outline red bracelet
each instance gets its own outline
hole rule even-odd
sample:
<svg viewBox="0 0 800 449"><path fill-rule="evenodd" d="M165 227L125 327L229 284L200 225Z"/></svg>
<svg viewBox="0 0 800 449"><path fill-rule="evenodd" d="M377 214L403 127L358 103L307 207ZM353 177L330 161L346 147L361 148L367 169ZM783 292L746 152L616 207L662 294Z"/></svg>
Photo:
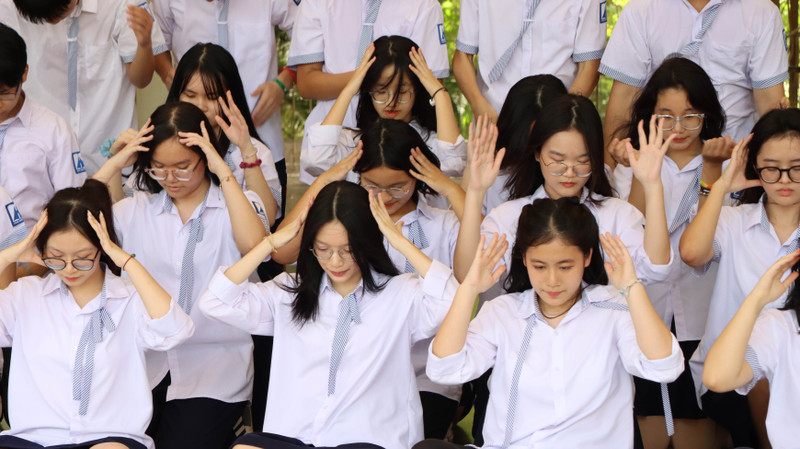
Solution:
<svg viewBox="0 0 800 449"><path fill-rule="evenodd" d="M297 83L297 76L296 71L292 69L287 66L284 66L284 67L280 69L279 74L285 72L283 71L288 71L295 84Z"/></svg>
<svg viewBox="0 0 800 449"><path fill-rule="evenodd" d="M259 158L254 161L255 162L249 163L247 163L243 161L239 164L239 168L244 169L251 168L260 166L262 164L262 160Z"/></svg>
<svg viewBox="0 0 800 449"><path fill-rule="evenodd" d="M135 253L132 253L129 257L123 264L121 268L122 271L124 271L127 264L132 258L135 258Z"/></svg>

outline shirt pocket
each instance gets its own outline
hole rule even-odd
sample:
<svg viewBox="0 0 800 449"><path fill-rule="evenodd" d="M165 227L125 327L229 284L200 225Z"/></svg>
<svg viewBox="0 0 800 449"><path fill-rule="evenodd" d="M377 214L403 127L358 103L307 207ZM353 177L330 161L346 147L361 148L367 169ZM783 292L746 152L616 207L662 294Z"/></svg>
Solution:
<svg viewBox="0 0 800 449"><path fill-rule="evenodd" d="M101 81L108 75L112 68L111 64L121 64L121 59L117 56L114 44L108 43L103 45L83 45L78 64L80 72L84 74L85 79L93 81ZM87 86L90 88L96 88L96 86Z"/></svg>
<svg viewBox="0 0 800 449"><path fill-rule="evenodd" d="M744 42L732 45L728 44L723 44L717 41L713 41L708 44L709 48L705 58L707 64L702 64L711 78L717 84L737 83L747 79L748 75L748 62L752 47Z"/></svg>

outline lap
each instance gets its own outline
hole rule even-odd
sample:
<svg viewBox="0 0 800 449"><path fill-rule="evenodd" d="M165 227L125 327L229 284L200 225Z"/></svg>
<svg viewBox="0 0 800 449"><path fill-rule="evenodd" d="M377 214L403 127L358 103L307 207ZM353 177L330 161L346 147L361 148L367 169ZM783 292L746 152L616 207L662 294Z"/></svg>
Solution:
<svg viewBox="0 0 800 449"><path fill-rule="evenodd" d="M119 437L110 437L74 444L69 444L49 446L44 446L25 439L14 436L6 435L0 436L0 449L109 449L122 447L130 449L147 449L144 445L137 441L129 438Z"/></svg>
<svg viewBox="0 0 800 449"><path fill-rule="evenodd" d="M359 442L346 444L335 446L315 446L309 445L297 439L277 434L260 432L262 433L253 433L247 434L237 439L234 444L233 449L261 448L268 449L294 449L303 448L330 449L383 449L379 446L371 443Z"/></svg>

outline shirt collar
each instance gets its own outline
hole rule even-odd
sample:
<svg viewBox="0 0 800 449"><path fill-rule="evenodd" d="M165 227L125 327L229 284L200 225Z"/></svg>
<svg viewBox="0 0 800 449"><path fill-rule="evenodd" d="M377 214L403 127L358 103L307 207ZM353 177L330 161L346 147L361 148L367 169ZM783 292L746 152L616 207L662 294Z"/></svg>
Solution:
<svg viewBox="0 0 800 449"><path fill-rule="evenodd" d="M159 193L152 195L150 200L151 206L155 208L155 213L157 214L173 212L174 204L171 198L163 188ZM206 208L222 208L226 207L223 194L220 188L215 183L210 182L207 201L206 202Z"/></svg>
<svg viewBox="0 0 800 449"><path fill-rule="evenodd" d="M16 116L12 117L6 121L9 128L12 124L14 124L18 119L24 128L29 128L32 122L32 113L31 106L29 106L31 99L25 95L24 90L20 94L24 96L23 100L23 104ZM22 85L20 85L19 89L22 89ZM0 122L1 123L6 123L6 122Z"/></svg>
<svg viewBox="0 0 800 449"><path fill-rule="evenodd" d="M586 283L582 281L581 288L581 297L572 308L578 307L582 311L591 303L601 302L610 300L615 296L616 290L611 286L596 285L590 286ZM533 288L523 293L523 300L518 310L519 316L524 319L526 319L534 315L540 319L545 320L539 308L536 291Z"/></svg>
<svg viewBox="0 0 800 449"><path fill-rule="evenodd" d="M702 163L702 155L698 155L686 164L683 168L679 169L678 170L677 165L671 158L667 157L664 158L664 163L672 165L677 173L694 172Z"/></svg>
<svg viewBox="0 0 800 449"><path fill-rule="evenodd" d="M324 274L322 277L320 291L320 297L327 289L331 293L335 295L344 299L333 287L327 274ZM356 301L359 302L363 296L365 289L363 283L363 277L356 287L353 292L356 297ZM376 273L372 272L374 277Z"/></svg>
<svg viewBox="0 0 800 449"><path fill-rule="evenodd" d="M79 13L87 12L88 13L98 13L99 1L97 0L80 0L79 8L74 9L77 11L80 9Z"/></svg>
<svg viewBox="0 0 800 449"><path fill-rule="evenodd" d="M544 185L541 185L534 193L531 198L531 204L534 200L545 198L549 198L549 196L545 190ZM581 192L580 203L583 204L588 197L589 193L588 188L584 187Z"/></svg>
<svg viewBox="0 0 800 449"><path fill-rule="evenodd" d="M767 198L766 194L762 194L756 206L747 211L747 216L745 222L745 229L749 229L756 226L760 225L763 231L769 233L771 228L771 224L768 219L764 205Z"/></svg>
<svg viewBox="0 0 800 449"><path fill-rule="evenodd" d="M101 262L101 267L105 272L104 282L106 289L106 295L107 299L116 298L124 298L129 296L129 290L126 281L112 273L105 264ZM56 273L50 273L44 280L44 284L42 290L43 294L50 294L57 290L64 296L70 296L69 289Z"/></svg>

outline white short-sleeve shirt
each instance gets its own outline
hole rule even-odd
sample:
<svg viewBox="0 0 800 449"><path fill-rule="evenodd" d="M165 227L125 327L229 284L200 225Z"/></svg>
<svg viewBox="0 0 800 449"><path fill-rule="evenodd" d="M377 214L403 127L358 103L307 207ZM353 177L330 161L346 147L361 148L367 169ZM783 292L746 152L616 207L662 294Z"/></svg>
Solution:
<svg viewBox="0 0 800 449"><path fill-rule="evenodd" d="M430 353L428 361L428 374L435 381L450 384L460 384L479 377L490 368L494 367L489 386L491 391L483 431L485 448L502 448L505 437L511 387L515 369L529 320L534 322L519 378L510 448L573 448L586 447L633 448L633 423L631 417L633 402L633 375L657 382L673 382L684 369L682 353L673 335L670 355L664 359L648 360L637 344L635 329L625 301L612 286L591 285L585 288L580 300L570 309L556 328L550 327L541 315L533 290L501 296L486 304L470 324L465 343L461 351L441 359Z"/></svg>
<svg viewBox="0 0 800 449"><path fill-rule="evenodd" d="M752 89L762 89L783 83L788 77L788 61L782 17L776 6L768 0L711 0L700 13L685 0L632 0L624 8L614 29L601 62L600 72L616 80L640 89L666 58L679 51L699 33L706 13L715 5L721 3L716 17L703 38L698 52L688 57L708 72L727 117L726 133L737 139L745 137L751 130L758 115L752 93Z"/></svg>
<svg viewBox="0 0 800 449"><path fill-rule="evenodd" d="M192 321L172 299L168 313L159 319L151 319L139 295L132 284L106 270L105 277L107 300L105 308L115 325L113 332L103 332L103 341L97 344L94 357L91 392L86 415L79 415L80 400L73 400L73 369L80 339L92 315L101 305L100 294L82 308L78 306L69 290L54 273L43 279L33 276L22 278L0 292L0 346L13 348L9 381L9 417L14 429L3 433L47 446L81 443L111 436L131 438L152 449L153 441L144 433L152 416L151 387L145 365L146 354L172 349L190 337L194 329Z"/></svg>
<svg viewBox="0 0 800 449"><path fill-rule="evenodd" d="M370 3L377 0L303 0L300 5L292 32L292 41L287 62L289 66L323 62L323 72L337 74L355 70L361 58L358 52L363 21ZM373 41L382 36L397 35L405 36L420 46L428 64L437 78L449 77L449 66L441 5L435 0L417 0L395 1L383 0L373 27ZM305 133L302 148L303 153L308 148L308 130L312 124L321 122L327 115L335 100L318 101L306 121ZM358 95L351 102L343 123L345 127L355 127L355 111L358 101ZM301 169L300 181L310 184L314 178Z"/></svg>
<svg viewBox="0 0 800 449"><path fill-rule="evenodd" d="M0 185L0 204L2 204L5 214L0 213L0 251L5 249L18 242L27 236L27 232L22 215L17 204L4 188Z"/></svg>
<svg viewBox="0 0 800 449"><path fill-rule="evenodd" d="M326 275L321 280L318 317L300 326L293 320L292 305L295 295L282 289L280 285L295 286L294 274L284 273L269 282L233 284L224 274L224 266L215 274L206 293L200 299L199 308L208 316L237 327L246 333L274 336L272 366L277 368L270 375L264 431L295 438L313 446L334 446L356 442L372 443L387 449L407 449L423 439L422 416L419 394L411 361L411 346L416 342L434 335L446 315L458 285L449 268L434 260L425 278L410 273L389 278L373 272L376 281L387 284L379 293L372 293L362 289L361 284L355 289L361 322L351 324L348 338L336 375L335 392L328 396L328 385L331 350L342 298L332 287Z"/></svg>
<svg viewBox="0 0 800 449"><path fill-rule="evenodd" d="M518 37L524 25L529 4L538 0L462 0L460 10L460 21L456 47L460 51L472 55L479 54L478 67L478 86L483 95L496 111L500 110L510 88L519 80L530 75L551 74L557 77L568 87L572 84L577 74L578 62L601 59L606 39L606 0L543 0L538 2L531 21L499 79L492 84L489 80L489 74L500 58Z"/></svg>
<svg viewBox="0 0 800 449"><path fill-rule="evenodd" d="M274 26L290 33L297 7L296 2L291 0L215 0L211 2L183 0L157 0L151 4L168 46L178 62L194 44L205 42L220 44L218 25L223 2L228 1L227 29L228 33L228 50L236 61L242 81L250 110L254 108L259 98L251 96L260 84L275 78L278 73L278 66ZM275 161L284 160L284 145L279 111L269 118L266 123L257 129L259 136L271 150Z"/></svg>
<svg viewBox="0 0 800 449"><path fill-rule="evenodd" d="M75 134L63 118L49 109L26 96L22 107L17 115L0 124L0 128L7 125L5 138L0 149L0 183L18 203L18 208L27 226L32 227L38 219L44 206L57 191L69 187L76 187L82 185L86 178L86 171Z"/></svg>
<svg viewBox="0 0 800 449"><path fill-rule="evenodd" d="M139 5L141 0L81 0L71 15L57 24L33 24L20 16L11 0L0 0L0 21L13 28L23 37L27 46L29 71L25 89L31 98L43 104L63 117L76 132L87 172L92 175L105 161L98 149L106 139L117 136L124 130L135 127L135 88L128 79L126 65L134 60L138 45L134 33L128 26L126 9L128 5ZM77 107L73 112L68 101L68 30L72 17L79 19ZM154 55L167 50L160 28L154 24L152 31L152 44Z"/></svg>
<svg viewBox="0 0 800 449"><path fill-rule="evenodd" d="M231 226L231 219L220 187L211 183L206 208L202 215L203 239L197 243L194 256L193 297L195 302L190 315L197 326L194 336L179 347L164 353L156 353L148 356L148 370L154 386L170 371L171 381L167 394L167 400L205 397L231 403L250 400L252 392L253 367L252 356L252 340L249 334L233 327L205 317L197 306L197 299L205 291L214 272L222 265L231 265L243 257L236 246ZM191 219L183 224L169 196L163 191L155 195L139 192L114 204L115 225L117 234L125 251L133 253L165 290L177 298L179 293L183 255L189 238ZM263 212L263 205L257 195L248 191L244 195ZM200 207L191 216L196 217Z"/></svg>

